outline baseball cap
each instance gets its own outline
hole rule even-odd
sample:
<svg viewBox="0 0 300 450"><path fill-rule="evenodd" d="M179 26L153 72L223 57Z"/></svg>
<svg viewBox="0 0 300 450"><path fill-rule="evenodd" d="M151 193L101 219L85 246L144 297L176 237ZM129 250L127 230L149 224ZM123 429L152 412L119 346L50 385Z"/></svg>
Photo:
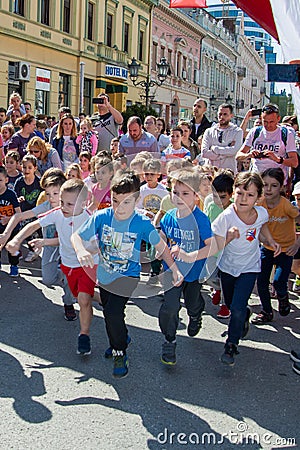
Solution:
<svg viewBox="0 0 300 450"><path fill-rule="evenodd" d="M300 182L297 182L294 186L294 188L292 194L292 195L296 195L300 194Z"/></svg>

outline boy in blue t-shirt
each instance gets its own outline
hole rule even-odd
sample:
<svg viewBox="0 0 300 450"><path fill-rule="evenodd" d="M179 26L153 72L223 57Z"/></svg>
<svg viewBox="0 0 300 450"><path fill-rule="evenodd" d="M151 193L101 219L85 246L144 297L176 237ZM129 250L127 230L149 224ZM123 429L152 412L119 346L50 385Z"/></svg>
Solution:
<svg viewBox="0 0 300 450"><path fill-rule="evenodd" d="M183 283L179 286L172 286L167 284L168 272L165 273L164 294L165 299L159 311L159 323L161 330L165 337L165 341L162 346L162 352L161 361L166 364L172 365L176 364L176 332L179 321L180 300L182 292L189 317L189 324L187 330L189 336L196 336L201 328L202 320L202 315L205 305L201 292L200 276L210 249L212 233L209 219L196 205L198 199L197 194L200 182L199 173L194 169L180 169L172 173L172 201L176 207L165 214L160 223L162 232L165 236L171 249L171 253L176 259L176 263L184 278ZM203 255L203 259L195 258L201 248ZM187 258L180 258L183 252ZM186 263L183 259L188 260Z"/></svg>
<svg viewBox="0 0 300 450"><path fill-rule="evenodd" d="M126 353L127 345L130 340L125 322L125 308L127 302L138 283L141 268L140 261L140 248L142 240L154 245L158 253L162 255L166 262L171 267L174 283L178 284L182 282L182 276L173 260L167 247L148 218L139 214L135 210L140 190L140 181L138 176L130 171L116 176L111 181L112 207L98 211L71 237L80 265L93 267L94 263L91 253L86 250L84 241L88 241L97 235L99 248L99 262L97 272L98 283L100 284L100 294L103 307L106 328L110 344L110 348L105 353L106 357L113 356L114 360L113 376L120 378L126 376L128 372L128 359Z"/></svg>

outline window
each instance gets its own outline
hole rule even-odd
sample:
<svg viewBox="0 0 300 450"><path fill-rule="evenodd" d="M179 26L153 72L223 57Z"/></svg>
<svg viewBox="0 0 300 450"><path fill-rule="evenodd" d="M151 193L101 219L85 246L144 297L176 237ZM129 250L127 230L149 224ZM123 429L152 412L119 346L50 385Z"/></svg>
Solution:
<svg viewBox="0 0 300 450"><path fill-rule="evenodd" d="M67 33L70 33L70 24L71 6L71 0L64 0L63 5L63 31Z"/></svg>
<svg viewBox="0 0 300 450"><path fill-rule="evenodd" d="M91 115L92 113L92 106L91 101L93 96L92 91L93 93L93 80L87 79L85 77L84 82L84 90L83 94L84 100L83 98L84 106L84 111L87 115Z"/></svg>
<svg viewBox="0 0 300 450"><path fill-rule="evenodd" d="M140 30L139 33L138 53L138 58L141 62L143 60L144 54L144 31Z"/></svg>
<svg viewBox="0 0 300 450"><path fill-rule="evenodd" d="M14 13L24 17L25 15L25 4L24 6L25 0L14 0L13 9L13 11Z"/></svg>
<svg viewBox="0 0 300 450"><path fill-rule="evenodd" d="M35 115L43 114L48 115L49 111L49 106L48 108L49 102L49 92L41 90L36 90L35 95Z"/></svg>
<svg viewBox="0 0 300 450"><path fill-rule="evenodd" d="M70 75L69 75L61 73L59 75L59 86L58 105L58 109L62 106L70 106L70 79L71 79Z"/></svg>
<svg viewBox="0 0 300 450"><path fill-rule="evenodd" d="M106 44L107 46L112 47L112 43L113 25L113 15L111 14L107 14L107 18L106 33Z"/></svg>
<svg viewBox="0 0 300 450"><path fill-rule="evenodd" d="M87 23L87 39L91 40L92 41L94 37L94 4L88 1Z"/></svg>
<svg viewBox="0 0 300 450"><path fill-rule="evenodd" d="M129 43L130 27L129 23L125 22L124 25L124 40L123 51L129 53Z"/></svg>
<svg viewBox="0 0 300 450"><path fill-rule="evenodd" d="M151 68L156 71L157 69L157 65L156 67L157 62L157 58L158 44L154 42L153 41L152 54L152 64Z"/></svg>
<svg viewBox="0 0 300 450"><path fill-rule="evenodd" d="M50 0L41 0L41 18L40 20L42 24L49 26L50 24Z"/></svg>

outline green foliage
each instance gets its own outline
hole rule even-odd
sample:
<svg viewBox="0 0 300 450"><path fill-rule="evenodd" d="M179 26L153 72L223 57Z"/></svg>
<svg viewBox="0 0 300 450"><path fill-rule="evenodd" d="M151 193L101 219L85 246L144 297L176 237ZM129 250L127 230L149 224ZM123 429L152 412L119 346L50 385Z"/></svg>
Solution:
<svg viewBox="0 0 300 450"><path fill-rule="evenodd" d="M141 118L142 122L144 122L145 117L149 115L153 115L153 116L157 117L157 113L156 112L150 105L147 109L145 105L141 105L135 104L129 107L128 107L126 111L122 113L123 118L124 120L122 128L123 132L126 133L127 131L127 123L128 119L132 116L137 116Z"/></svg>

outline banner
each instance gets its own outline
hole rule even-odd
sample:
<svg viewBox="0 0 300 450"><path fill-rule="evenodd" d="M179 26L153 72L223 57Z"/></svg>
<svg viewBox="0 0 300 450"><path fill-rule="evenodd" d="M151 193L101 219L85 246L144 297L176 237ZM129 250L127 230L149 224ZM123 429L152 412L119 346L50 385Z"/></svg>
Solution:
<svg viewBox="0 0 300 450"><path fill-rule="evenodd" d="M207 7L206 0L170 0L170 8L203 8Z"/></svg>

